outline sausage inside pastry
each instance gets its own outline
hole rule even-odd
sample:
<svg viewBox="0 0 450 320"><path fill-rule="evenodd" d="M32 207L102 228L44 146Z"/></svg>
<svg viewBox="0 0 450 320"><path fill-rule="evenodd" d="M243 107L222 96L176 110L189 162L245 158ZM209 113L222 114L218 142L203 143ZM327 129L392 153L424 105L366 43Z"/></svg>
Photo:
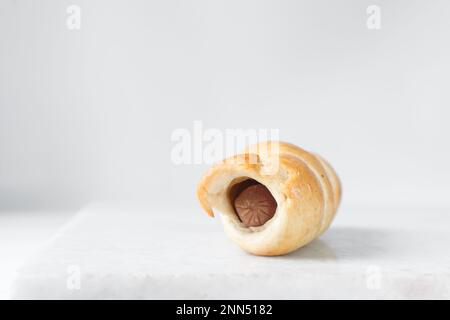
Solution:
<svg viewBox="0 0 450 320"><path fill-rule="evenodd" d="M202 207L210 216L214 216L213 208L219 211L226 234L243 249L251 254L270 256L287 254L305 245L323 233L330 225L338 207L341 196L340 182L333 168L322 158L289 143L267 141L247 148L243 153L226 159L216 164L205 173L198 185L197 195Z"/></svg>

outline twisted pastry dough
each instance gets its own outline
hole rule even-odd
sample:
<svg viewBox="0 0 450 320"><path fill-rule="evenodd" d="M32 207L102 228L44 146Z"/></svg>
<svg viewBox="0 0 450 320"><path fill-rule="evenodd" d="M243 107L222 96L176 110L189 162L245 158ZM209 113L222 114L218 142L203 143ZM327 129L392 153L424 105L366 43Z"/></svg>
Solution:
<svg viewBox="0 0 450 320"><path fill-rule="evenodd" d="M340 202L341 194L341 187L340 182L333 168L323 159L319 156L308 152L292 144L281 142L273 142L269 141L260 143L246 149L244 153L226 159L210 168L204 175L198 185L197 195L202 207L210 216L214 216L212 207L219 211L226 234L243 249L251 254L270 256L287 254L305 245L323 233L330 225ZM233 203L239 186L254 180L265 186L269 190L276 202L276 210L272 218L260 226L247 226L240 219L235 210Z"/></svg>

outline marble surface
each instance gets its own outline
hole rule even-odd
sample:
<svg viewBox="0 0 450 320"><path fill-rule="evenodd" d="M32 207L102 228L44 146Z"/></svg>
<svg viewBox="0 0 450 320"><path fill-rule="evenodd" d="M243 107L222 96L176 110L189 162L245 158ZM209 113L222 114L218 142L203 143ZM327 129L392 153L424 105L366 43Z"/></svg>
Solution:
<svg viewBox="0 0 450 320"><path fill-rule="evenodd" d="M52 211L0 211L0 300L7 299L11 297L10 289L18 268L26 262L28 257L41 248L52 235L74 215L77 211L64 210Z"/></svg>
<svg viewBox="0 0 450 320"><path fill-rule="evenodd" d="M89 206L76 215L74 219L61 229L45 247L21 268L13 286L13 298L106 299L110 298L161 299L303 299L316 298L409 299L450 298L450 210L443 208L386 208L342 207L330 229L320 238L292 254L280 257L257 257L244 253L224 236L219 218L212 219L201 213L199 209L187 209L176 212L153 212L149 209L126 206L96 204Z"/></svg>

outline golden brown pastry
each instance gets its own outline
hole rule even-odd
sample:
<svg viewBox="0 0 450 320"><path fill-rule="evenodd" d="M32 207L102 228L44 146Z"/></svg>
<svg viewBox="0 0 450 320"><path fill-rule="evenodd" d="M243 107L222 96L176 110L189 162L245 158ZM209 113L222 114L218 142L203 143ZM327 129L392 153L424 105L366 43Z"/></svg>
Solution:
<svg viewBox="0 0 450 320"><path fill-rule="evenodd" d="M322 158L289 143L267 141L247 148L244 153L226 159L216 164L205 173L198 185L197 195L202 207L210 216L214 216L212 207L219 211L226 234L243 249L251 254L270 256L287 254L308 243L323 233L329 226L335 214L341 198L341 189L340 182L333 168Z"/></svg>

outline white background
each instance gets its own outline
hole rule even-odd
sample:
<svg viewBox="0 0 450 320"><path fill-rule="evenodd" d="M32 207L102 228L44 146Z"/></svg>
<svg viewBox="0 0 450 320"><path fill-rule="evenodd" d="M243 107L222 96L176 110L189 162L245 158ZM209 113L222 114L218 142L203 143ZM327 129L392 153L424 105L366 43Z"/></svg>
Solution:
<svg viewBox="0 0 450 320"><path fill-rule="evenodd" d="M69 30L66 25L68 1L2 1L0 5L0 206L5 209L77 206L92 200L115 199L150 201L158 205L195 205L194 186L205 166L173 166L170 157L172 131L177 128L191 129L194 120L202 120L205 128L278 128L282 139L319 153L332 162L342 179L346 202L362 204L426 204L441 205L448 202L450 171L447 166L450 156L448 123L450 96L448 85L450 46L450 3L446 1L378 1L381 11L381 30L369 30L366 26L368 1L77 1L82 11L81 30Z"/></svg>
<svg viewBox="0 0 450 320"><path fill-rule="evenodd" d="M26 1L1 1L0 13L0 208L11 209L81 206L88 201L110 199L149 201L158 206L195 206L194 187L205 165L174 166L170 159L171 133L178 127L192 130L193 120L202 120L205 128L278 128L282 139L319 153L332 163L343 181L345 203L377 205L442 205L448 203L450 171L449 120L450 93L448 83L450 68L450 3L445 1L206 1ZM381 7L381 30L368 30L366 7L375 3ZM66 9L72 3L81 7L81 30L68 30Z"/></svg>

